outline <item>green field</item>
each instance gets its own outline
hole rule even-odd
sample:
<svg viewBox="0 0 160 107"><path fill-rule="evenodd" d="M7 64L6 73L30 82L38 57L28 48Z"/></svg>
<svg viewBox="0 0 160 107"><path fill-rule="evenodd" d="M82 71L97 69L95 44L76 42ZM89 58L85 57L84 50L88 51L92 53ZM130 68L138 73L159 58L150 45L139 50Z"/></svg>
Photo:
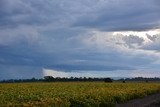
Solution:
<svg viewBox="0 0 160 107"><path fill-rule="evenodd" d="M82 106L89 107L104 107L109 106L107 107L113 106L117 103L120 103L125 102L132 99L139 98L143 97L147 95L160 92L160 83L115 83L93 82L57 82L55 83L16 83L0 84L0 107L7 106L22 106L31 107L29 106L46 107L50 107L54 106L59 107L70 107L84 107Z"/></svg>

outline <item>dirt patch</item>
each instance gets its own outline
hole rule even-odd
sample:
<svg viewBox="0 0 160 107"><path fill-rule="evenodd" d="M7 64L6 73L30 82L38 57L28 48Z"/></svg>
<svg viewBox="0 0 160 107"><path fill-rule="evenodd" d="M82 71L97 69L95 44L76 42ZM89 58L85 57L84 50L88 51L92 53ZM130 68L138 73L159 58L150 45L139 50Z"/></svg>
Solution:
<svg viewBox="0 0 160 107"><path fill-rule="evenodd" d="M160 107L160 93L156 94L155 94L144 97L146 98L139 99L135 99L122 104L117 104L116 107Z"/></svg>

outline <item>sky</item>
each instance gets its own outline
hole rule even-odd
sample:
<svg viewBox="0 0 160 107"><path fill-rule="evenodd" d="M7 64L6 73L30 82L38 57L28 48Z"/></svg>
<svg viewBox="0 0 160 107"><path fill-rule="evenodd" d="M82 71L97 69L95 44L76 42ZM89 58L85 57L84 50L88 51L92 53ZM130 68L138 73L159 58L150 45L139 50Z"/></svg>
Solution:
<svg viewBox="0 0 160 107"><path fill-rule="evenodd" d="M5 79L22 79L35 77L36 78L42 78L49 75L56 77L115 77L160 77L160 4L160 0L0 0L0 80Z"/></svg>

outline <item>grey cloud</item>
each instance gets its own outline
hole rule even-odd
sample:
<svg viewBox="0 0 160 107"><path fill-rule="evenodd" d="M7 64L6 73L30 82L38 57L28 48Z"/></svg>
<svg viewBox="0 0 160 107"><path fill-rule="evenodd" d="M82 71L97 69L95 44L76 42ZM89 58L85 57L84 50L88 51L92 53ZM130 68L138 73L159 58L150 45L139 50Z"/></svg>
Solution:
<svg viewBox="0 0 160 107"><path fill-rule="evenodd" d="M91 31L101 31L141 30L145 30L159 26L159 5L155 1L149 0L147 1L143 0L139 1L137 0L133 1L127 0L122 1L118 0L84 0L78 1L72 0L68 1L64 0L39 0L35 1L31 0L23 1L25 0L0 0L0 71L0 78L6 77L7 78L19 78L21 75L26 78L33 76L36 76L36 71L39 78L42 76L42 68L49 68L66 71L87 70L94 70L98 72L105 71L130 70L135 70L142 66L146 66L151 64L158 59L155 53L150 54L145 50L153 49L154 45L158 46L155 50L159 50L159 36L148 36L148 38L155 43L143 46L144 40L135 35L115 37L112 35L93 35ZM140 48L143 53L139 52ZM31 75L32 71L34 75Z"/></svg>
<svg viewBox="0 0 160 107"><path fill-rule="evenodd" d="M151 40L153 42L155 42L160 40L160 34L154 35L150 36L152 35L146 34L147 38Z"/></svg>
<svg viewBox="0 0 160 107"><path fill-rule="evenodd" d="M33 1L29 0L27 1L17 0L13 1L9 0L6 0L1 3L3 3L3 7L2 5L0 13L1 18L0 19L0 23L1 27L14 27L25 24L26 25L45 25L49 23L54 20L60 20L57 18L60 18L61 19L59 15L58 8L59 5L57 5L48 0L49 1L38 0L40 1ZM53 5L50 5L51 4Z"/></svg>
<svg viewBox="0 0 160 107"><path fill-rule="evenodd" d="M137 49L149 51L149 50L152 51L157 51L157 53L160 49L160 35L158 34L154 35L150 35L146 33L146 36L145 34L144 37L139 37L138 35L131 35L133 34L126 36L128 35L115 35L116 37L116 39L111 42L114 43L116 44L114 45L123 46L130 49ZM143 38L145 37L146 37L147 38ZM118 38L119 37L121 38Z"/></svg>
<svg viewBox="0 0 160 107"><path fill-rule="evenodd" d="M148 43L143 46L142 48L146 50L150 50L160 52L160 34L152 35L146 34L147 37L151 42Z"/></svg>
<svg viewBox="0 0 160 107"><path fill-rule="evenodd" d="M131 35L127 36L125 36L121 39L125 42L125 45L129 46L131 48L138 48L138 47L143 45L144 39L137 36Z"/></svg>
<svg viewBox="0 0 160 107"><path fill-rule="evenodd" d="M23 66L22 65L18 66L10 65L6 65L0 64L0 71L1 69L0 76L0 80L7 79L27 79L31 78L30 79L34 77L37 78L41 78L43 77L43 73L41 72L42 68L40 67Z"/></svg>
<svg viewBox="0 0 160 107"><path fill-rule="evenodd" d="M139 1L130 1L126 0L123 2L118 1L120 0L114 0L112 1L104 3L104 5L98 5L97 7L101 6L101 9L97 12L93 13L93 15L87 14L87 15L80 18L73 26L79 26L89 28L93 28L101 30L112 31L131 30L145 30L153 28L159 27L159 11L160 9L157 4L151 1L146 2L146 1L143 0Z"/></svg>
<svg viewBox="0 0 160 107"><path fill-rule="evenodd" d="M91 46L88 48L93 50L90 51L92 52L87 54L91 56L89 56L86 58L84 59L92 60L96 60L98 64L99 63L103 62L103 64L109 65L111 64L116 65L127 66L125 67L132 66L133 68L133 69L139 66L142 66L150 64L156 60L157 56L158 55L154 55L154 53L149 53L145 50L141 49L141 48L144 44L143 45L144 40L141 38L135 35L133 36L117 35L98 33L92 33L94 34L88 37L90 38L84 38L84 40L88 39L87 44L87 45ZM95 54L92 53L96 52L95 53ZM87 59L90 58L92 59Z"/></svg>
<svg viewBox="0 0 160 107"><path fill-rule="evenodd" d="M155 1L150 0L146 2L145 0L138 1L136 0L135 1L125 0L122 2L118 0L109 1L111 0L103 1L99 0L75 1L69 0L71 1L60 0L62 1L53 0L55 1L45 0L47 1L40 0L36 1L28 0L27 1L15 0L14 2L10 0L2 0L2 2L0 2L4 5L1 7L0 22L1 27L8 26L19 26L20 24L37 25L46 25L50 23L58 23L64 26L64 24L68 24L68 26L77 27L91 28L95 28L101 30L115 31L116 30L144 30L159 27L159 11L160 9L158 5Z"/></svg>

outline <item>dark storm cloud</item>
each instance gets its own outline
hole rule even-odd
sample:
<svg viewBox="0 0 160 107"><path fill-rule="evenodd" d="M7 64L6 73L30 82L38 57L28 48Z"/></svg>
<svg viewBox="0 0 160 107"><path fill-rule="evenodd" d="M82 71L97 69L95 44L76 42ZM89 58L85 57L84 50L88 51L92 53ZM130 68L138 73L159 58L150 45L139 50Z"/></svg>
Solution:
<svg viewBox="0 0 160 107"><path fill-rule="evenodd" d="M160 9L158 0L148 0L146 3L146 0L140 0L142 1L136 0L132 1L128 0L108 0L104 1L102 0L72 1L74 0L67 1L63 0L59 1L55 0L51 1L47 0L48 1L40 0L36 1L26 0L28 1L17 0L13 1L9 0L1 0L0 15L1 16L0 21L0 25L4 27L5 26L18 26L19 24L38 25L50 23L57 23L55 22L62 23L67 23L73 26L80 27L94 28L104 30L114 31L115 30L144 30L159 27L159 17L160 17L159 13Z"/></svg>
<svg viewBox="0 0 160 107"><path fill-rule="evenodd" d="M25 66L19 65L21 66L9 65L11 66L7 65L0 64L0 71L1 69L0 76L0 80L7 79L26 79L36 77L34 78L39 78L43 77L43 76L42 72L38 72L42 70L42 68L29 66Z"/></svg>
<svg viewBox="0 0 160 107"><path fill-rule="evenodd" d="M36 75L36 77L42 77L42 68L50 68L64 71L89 70L102 72L100 71L131 70L138 69L139 66L145 66L151 64L158 59L157 54L145 52L143 51L153 49L156 45L159 49L158 41L155 36L148 37L153 43L153 44L142 46L144 41L140 37L130 36L128 37L124 35L123 39L106 38L106 41L101 34L96 36L91 32L95 31L111 31L138 30L138 31L156 28L159 28L160 23L159 14L160 9L158 0L136 0L132 1L128 0L80 0L77 1L73 0L12 0L0 0L0 71L1 78L5 75L6 78L17 78L21 76L32 77L31 74ZM137 50L133 52L129 51L130 47L132 49L141 49L142 53ZM111 33L107 37L113 36Z"/></svg>
<svg viewBox="0 0 160 107"><path fill-rule="evenodd" d="M156 1L148 0L147 2L144 0L139 1L137 0L132 1L126 0L123 1L123 2L120 0L114 0L112 1L104 2L100 10L95 10L99 12L97 12L85 15L80 18L79 19L73 26L79 26L88 28L92 28L109 31L114 31L133 30L138 31L142 30L146 30L159 27L160 26L160 22L159 18L160 16L159 12L160 8L157 3Z"/></svg>

